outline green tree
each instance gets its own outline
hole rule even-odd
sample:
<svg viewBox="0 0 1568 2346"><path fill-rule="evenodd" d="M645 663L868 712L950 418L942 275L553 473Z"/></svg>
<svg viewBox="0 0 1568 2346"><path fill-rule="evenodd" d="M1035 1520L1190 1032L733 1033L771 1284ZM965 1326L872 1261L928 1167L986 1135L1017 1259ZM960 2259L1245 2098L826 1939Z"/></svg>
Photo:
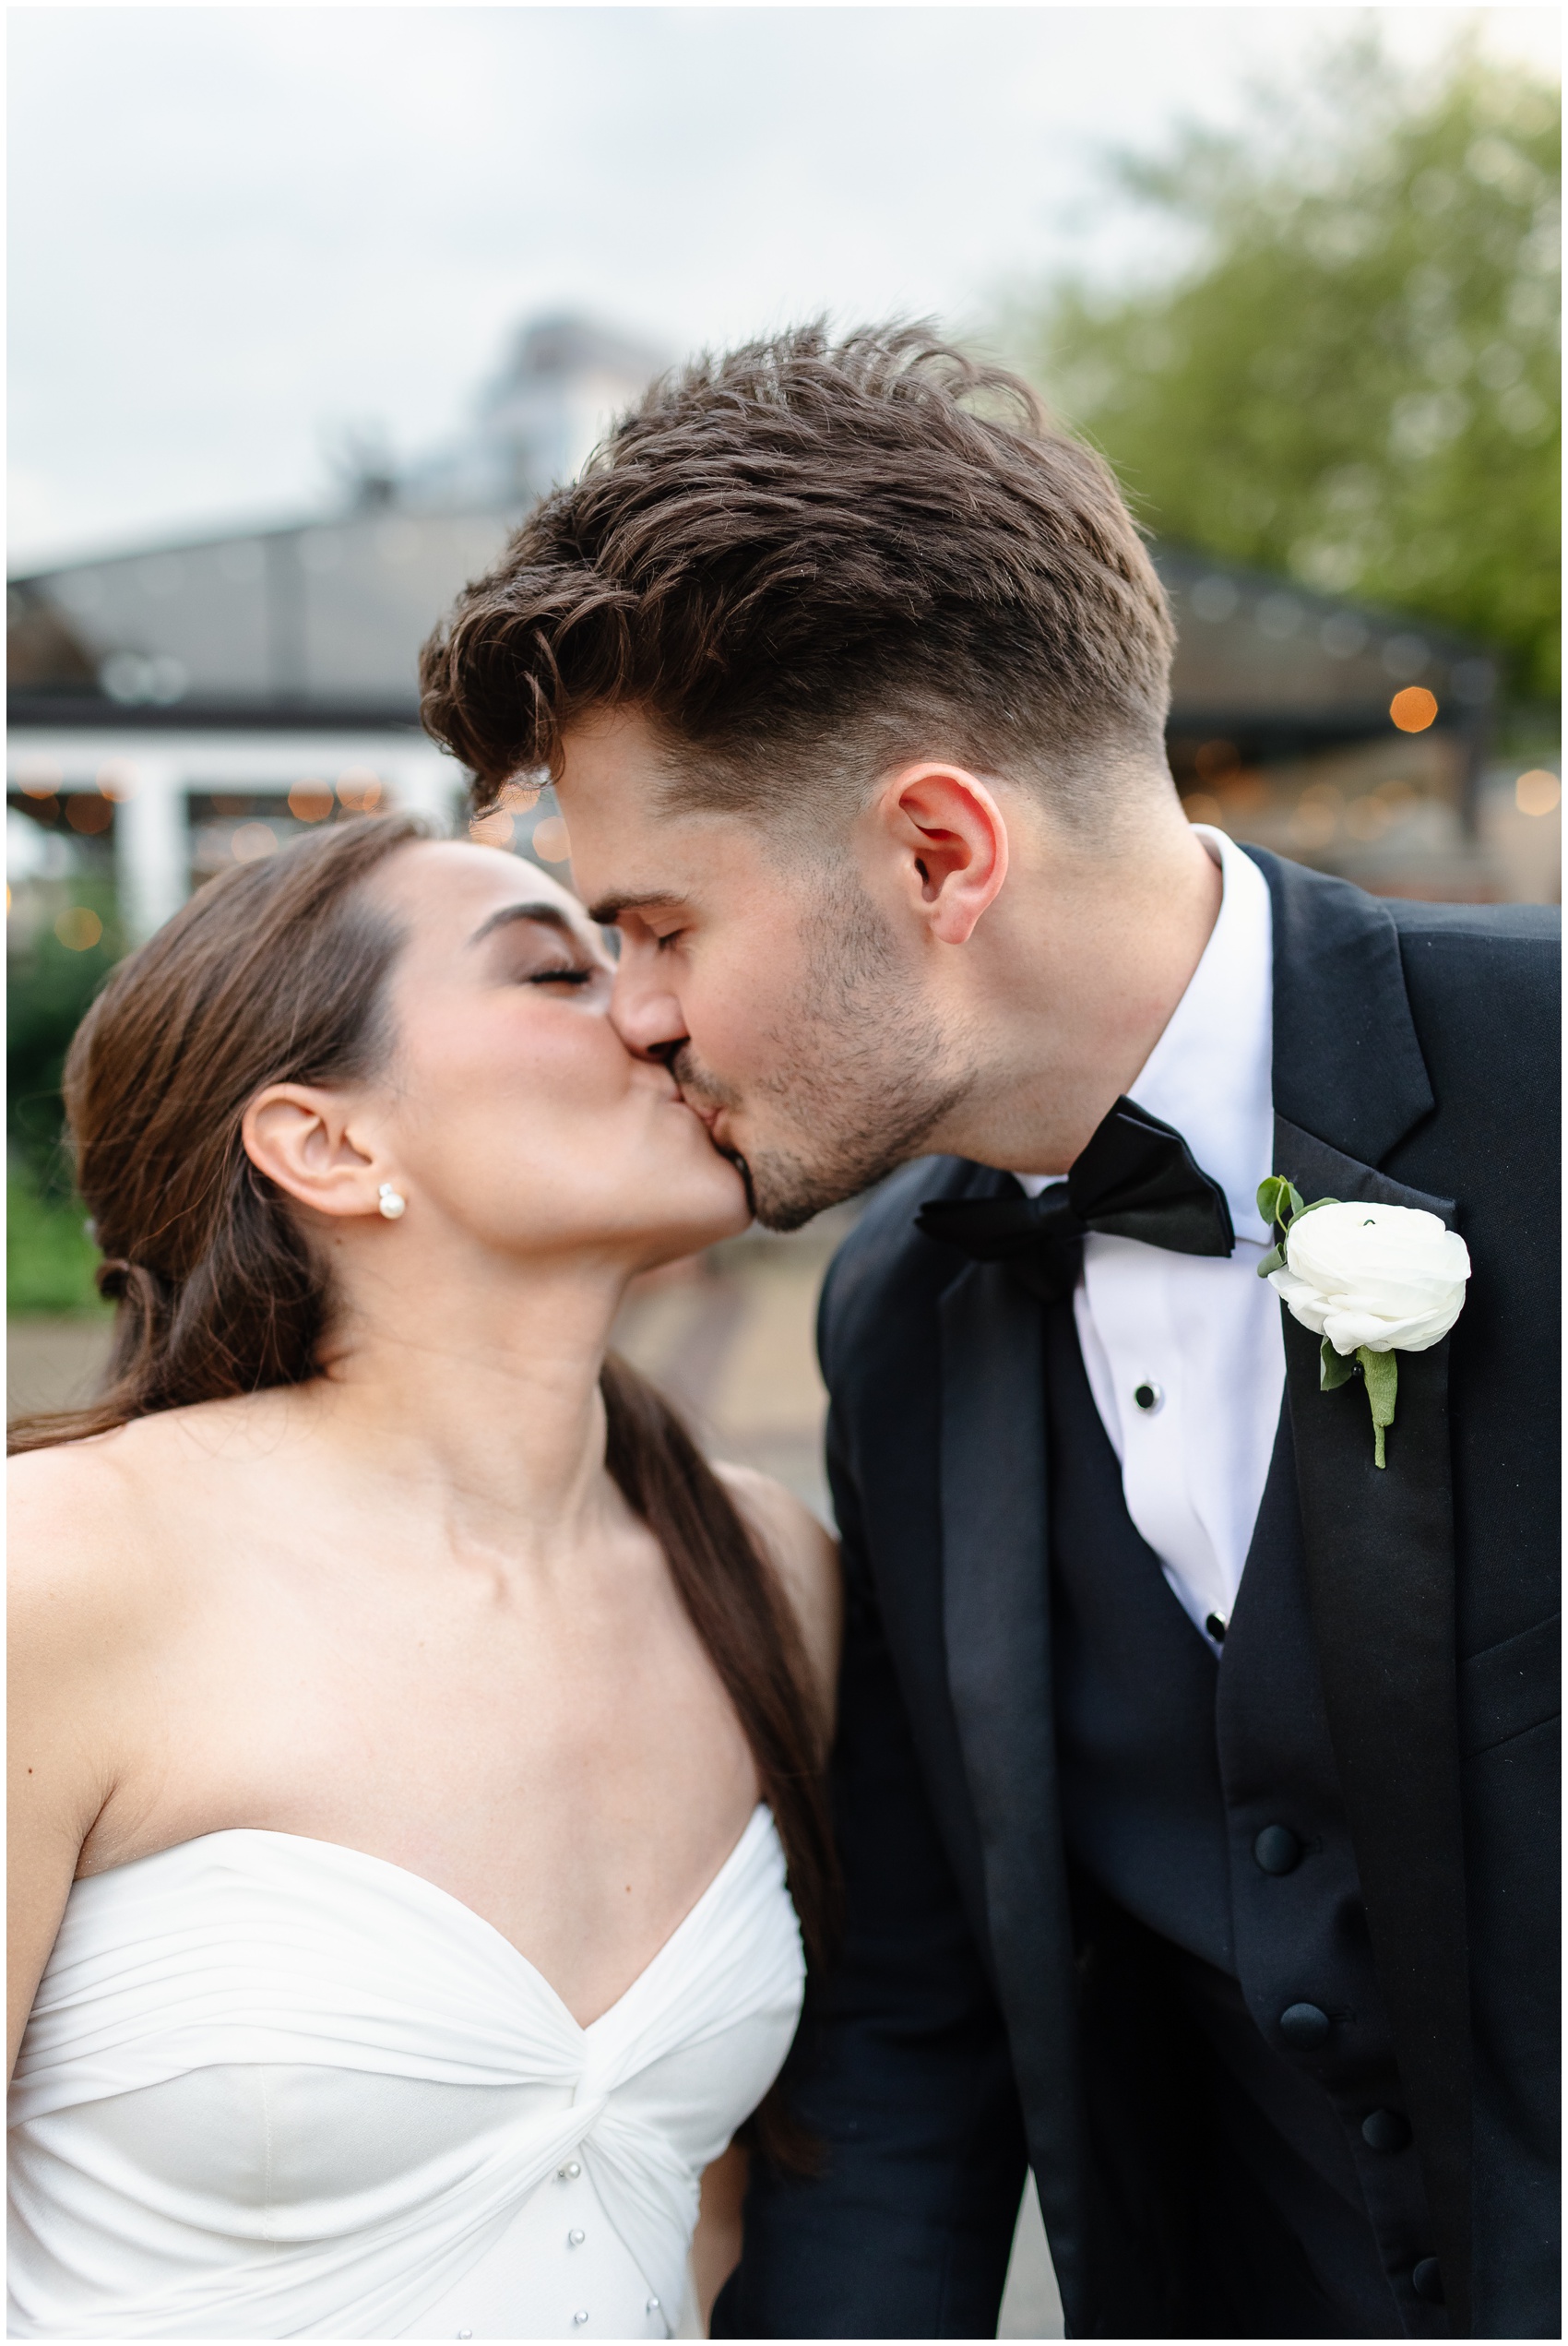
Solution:
<svg viewBox="0 0 1568 2346"><path fill-rule="evenodd" d="M97 943L82 950L67 949L44 916L25 948L7 955L7 1089L9 1152L43 1193L65 1196L70 1190L70 1172L60 1146L63 1108L60 1087L65 1057L74 1032L124 947L115 915L113 885L104 879L75 878L66 888L52 883L32 883L32 891L48 913L74 905L97 913L102 925Z"/></svg>
<svg viewBox="0 0 1568 2346"><path fill-rule="evenodd" d="M1157 280L1106 292L1074 279L1015 311L1005 333L1058 411L1102 448L1156 534L1411 612L1485 639L1503 652L1511 693L1539 701L1558 689L1560 408L1557 367L1561 96L1536 77L1460 46L1425 80L1399 72L1372 43L1338 53L1301 94L1262 93L1257 112L1267 137L1182 133L1164 157L1117 161L1118 184L1186 243L1188 258Z"/></svg>
<svg viewBox="0 0 1568 2346"><path fill-rule="evenodd" d="M83 1207L74 1195L70 1163L61 1142L63 1063L72 1034L123 947L108 877L74 876L68 885L40 880L22 884L9 926L7 961L7 1300L10 1312L102 1312L93 1279L98 1255L85 1233ZM53 917L71 908L96 913L103 925L97 944L71 950L55 935Z"/></svg>

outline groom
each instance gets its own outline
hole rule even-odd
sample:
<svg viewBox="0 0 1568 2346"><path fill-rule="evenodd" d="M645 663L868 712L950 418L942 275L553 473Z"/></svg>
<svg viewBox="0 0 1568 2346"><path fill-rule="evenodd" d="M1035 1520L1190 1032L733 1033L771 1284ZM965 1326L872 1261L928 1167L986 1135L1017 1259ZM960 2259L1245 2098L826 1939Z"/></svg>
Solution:
<svg viewBox="0 0 1568 2346"><path fill-rule="evenodd" d="M1185 822L1162 748L1172 629L1158 583L1111 477L1090 452L1047 429L1024 389L903 328L831 339L811 328L701 364L648 395L580 482L549 498L426 651L427 721L478 775L481 800L521 769L554 769L584 897L622 935L616 1019L634 1048L666 1058L776 1229L884 1182L829 1274L820 1331L849 1611L835 1778L847 1927L793 2055L794 2103L821 2149L813 2178L756 2173L719 2335L978 2336L993 2332L1025 2162L1032 2166L1075 2336L1557 2336L1556 2209L1555 948L1545 911L1390 905ZM1364 1210L1302 1223L1289 1265L1297 1317L1261 1277L1292 1206L1272 1177Z"/></svg>

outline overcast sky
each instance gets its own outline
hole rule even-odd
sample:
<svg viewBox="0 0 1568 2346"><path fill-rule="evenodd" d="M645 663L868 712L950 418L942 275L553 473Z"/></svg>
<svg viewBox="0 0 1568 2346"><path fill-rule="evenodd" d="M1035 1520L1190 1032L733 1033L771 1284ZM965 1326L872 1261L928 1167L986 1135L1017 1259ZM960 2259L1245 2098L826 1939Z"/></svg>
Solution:
<svg viewBox="0 0 1568 2346"><path fill-rule="evenodd" d="M1099 171L1108 148L1157 144L1180 117L1245 120L1255 78L1292 72L1325 43L1375 20L1397 54L1424 60L1478 18L1489 46L1555 65L1556 9L1119 7L17 7L10 11L12 566L213 524L308 509L324 496L332 435L375 423L405 456L450 435L517 321L540 310L580 309L677 351L826 309L844 319L905 310L973 327L1008 284L1074 262L1110 273L1137 264L1139 223L1106 203Z"/></svg>

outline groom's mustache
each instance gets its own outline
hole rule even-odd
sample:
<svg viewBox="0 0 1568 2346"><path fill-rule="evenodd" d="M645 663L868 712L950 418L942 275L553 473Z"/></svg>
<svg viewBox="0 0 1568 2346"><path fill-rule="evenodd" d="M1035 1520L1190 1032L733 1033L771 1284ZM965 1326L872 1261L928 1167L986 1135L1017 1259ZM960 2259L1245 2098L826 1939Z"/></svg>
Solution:
<svg viewBox="0 0 1568 2346"><path fill-rule="evenodd" d="M690 1044L683 1042L662 1054L684 1102L705 1124L715 1149L736 1167L745 1185L748 1202L754 1217L756 1207L750 1166L740 1151L718 1140L714 1128L719 1112L740 1106L739 1094L700 1067Z"/></svg>
<svg viewBox="0 0 1568 2346"><path fill-rule="evenodd" d="M738 1109L741 1103L739 1093L700 1066L689 1042L683 1042L671 1047L664 1061L675 1079L684 1102L711 1127L720 1111Z"/></svg>

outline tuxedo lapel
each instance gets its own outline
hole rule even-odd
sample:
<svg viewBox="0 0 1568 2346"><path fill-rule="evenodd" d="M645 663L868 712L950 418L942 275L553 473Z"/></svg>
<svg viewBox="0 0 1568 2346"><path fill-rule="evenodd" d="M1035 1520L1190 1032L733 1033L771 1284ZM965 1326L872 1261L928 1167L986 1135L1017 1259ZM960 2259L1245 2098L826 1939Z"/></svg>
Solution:
<svg viewBox="0 0 1568 2346"><path fill-rule="evenodd" d="M1061 2285L1069 2304L1083 2297L1083 2219L1077 2182L1081 2153L1073 2023L1073 1960L1058 1806L1051 1669L1042 1328L1039 1304L1001 1265L970 1264L940 1298L942 1421L940 1469L944 1626L950 1689L981 1850L991 1944L1018 2085L1030 2119L1030 2152Z"/></svg>
<svg viewBox="0 0 1568 2346"><path fill-rule="evenodd" d="M1274 1014L1273 1096L1277 1113L1370 1166L1378 1165L1436 1104L1408 1005L1396 929L1384 906L1357 888L1292 865L1260 850L1246 849L1269 885L1272 914Z"/></svg>
<svg viewBox="0 0 1568 2346"><path fill-rule="evenodd" d="M1284 1315L1287 1387L1296 1459L1310 1607L1332 1741L1353 1840L1371 1937L1423 2171L1453 2335L1468 2335L1471 2087L1469 1997L1458 1745L1454 1530L1448 1414L1448 1342L1400 1358L1396 1420L1388 1434L1386 1469L1376 1469L1366 1391L1358 1379L1324 1394L1319 1387L1319 1339ZM1453 1224L1455 1202L1408 1188L1374 1168L1432 1106L1390 917L1376 901L1260 854L1275 903L1275 1167L1310 1200L1323 1196L1425 1209Z"/></svg>

